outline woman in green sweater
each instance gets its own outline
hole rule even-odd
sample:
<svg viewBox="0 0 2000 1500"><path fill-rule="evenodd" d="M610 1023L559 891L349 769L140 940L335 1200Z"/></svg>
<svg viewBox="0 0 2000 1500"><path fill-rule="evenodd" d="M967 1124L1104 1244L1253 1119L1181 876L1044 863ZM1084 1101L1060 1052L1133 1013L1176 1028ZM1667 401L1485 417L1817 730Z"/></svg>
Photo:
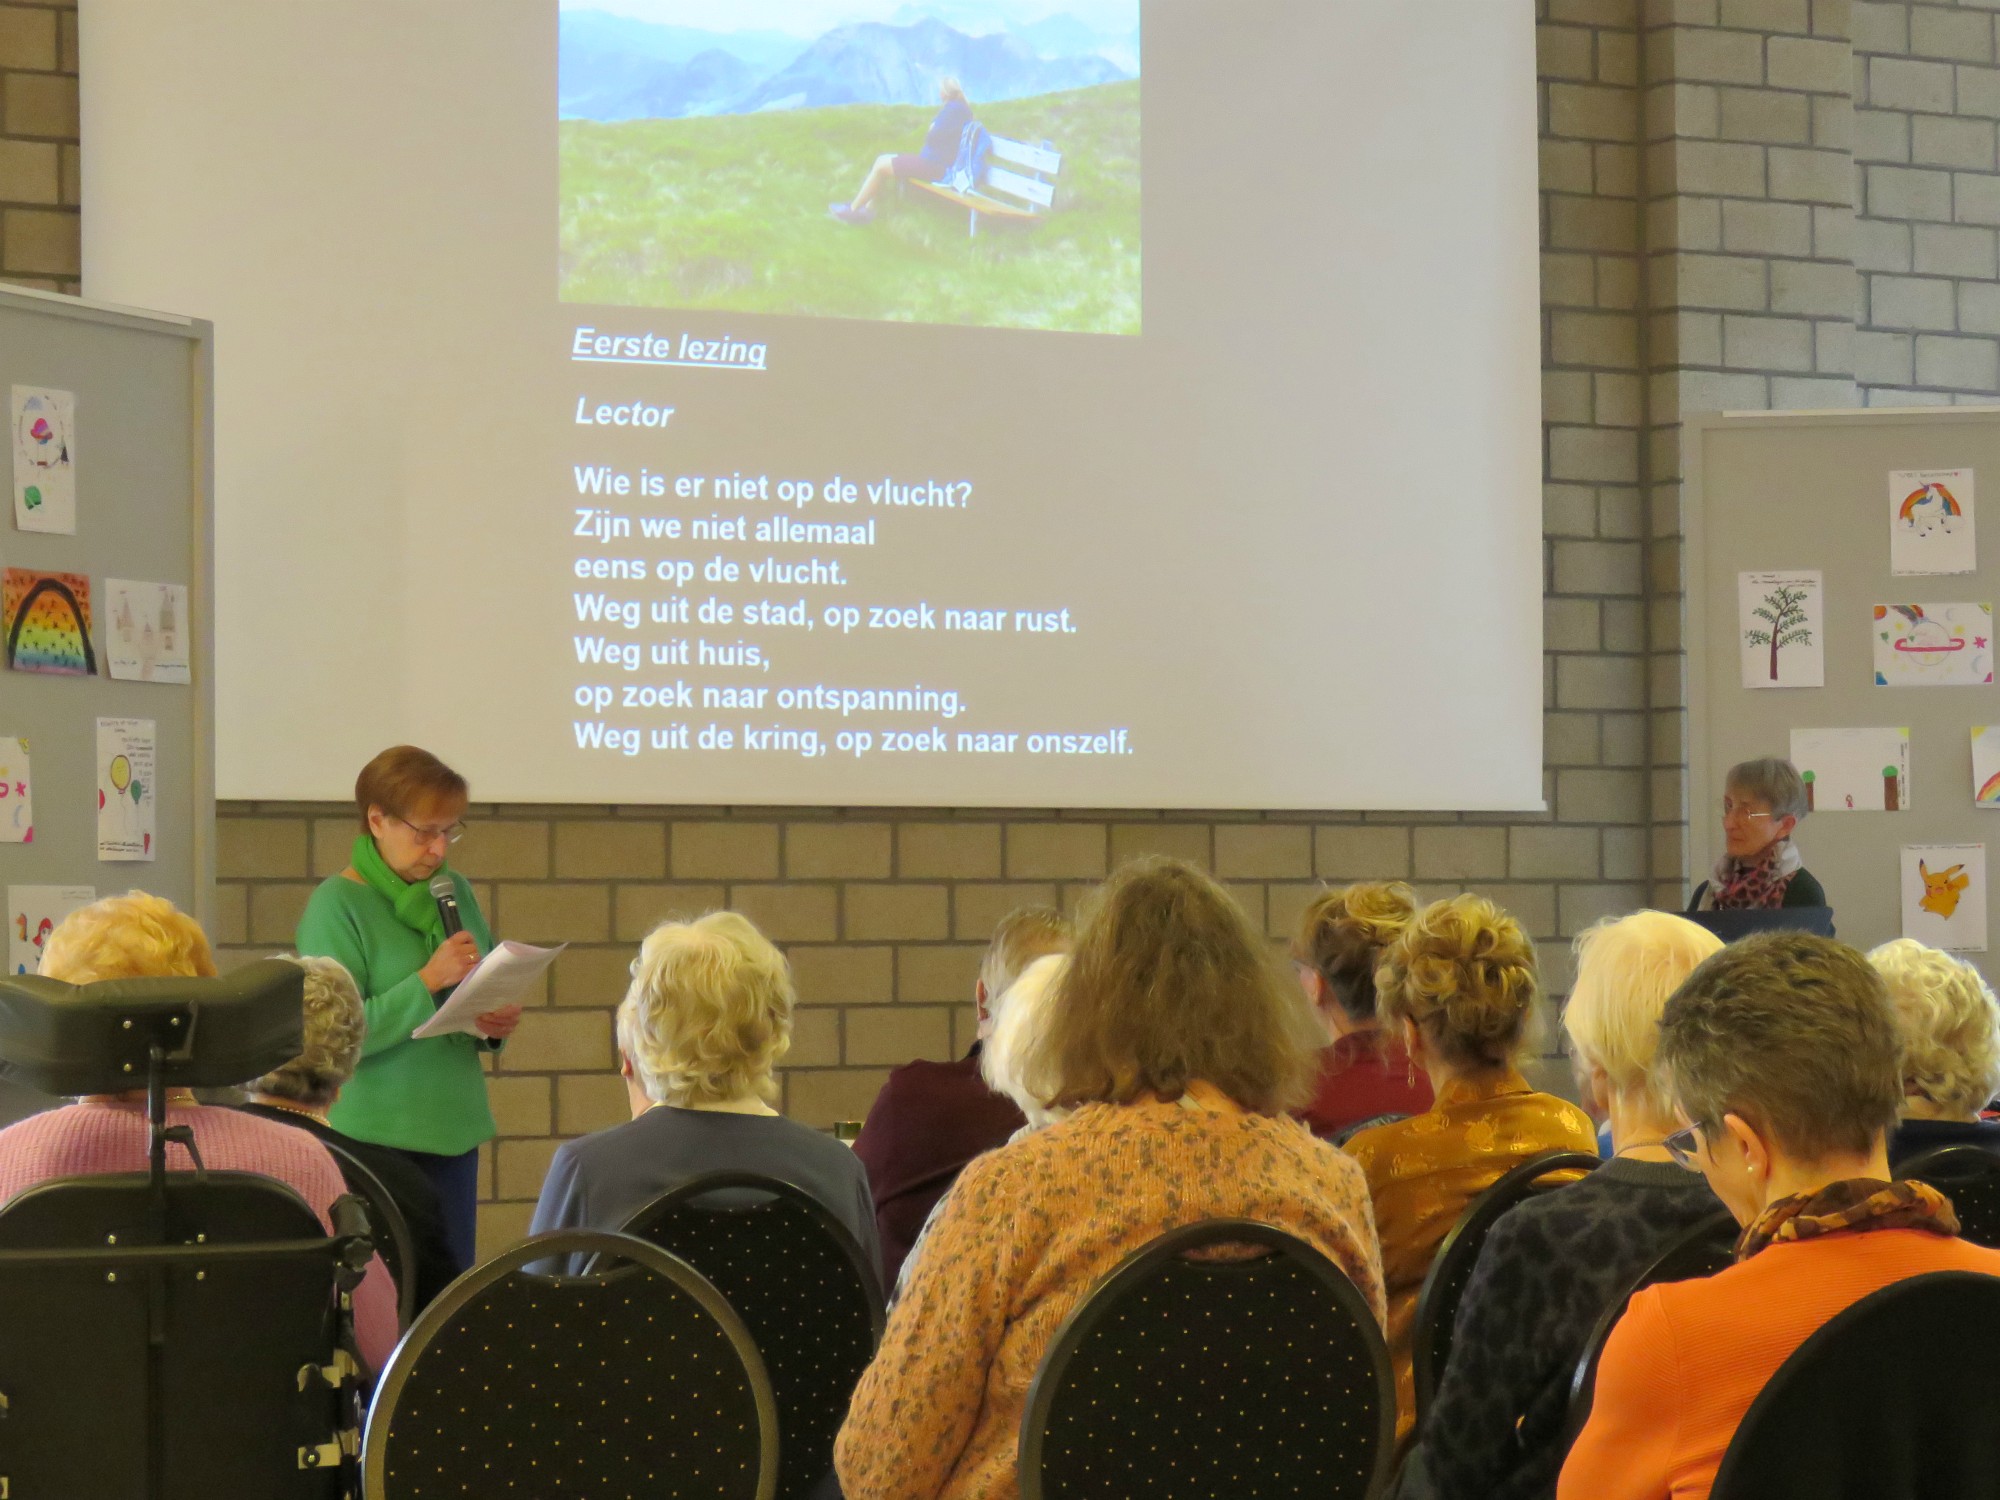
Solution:
<svg viewBox="0 0 2000 1500"><path fill-rule="evenodd" d="M362 771L354 793L362 827L346 869L322 883L310 899L296 932L299 953L335 958L350 971L363 995L367 1027L360 1064L328 1116L332 1126L353 1137L397 1149L423 1170L437 1188L452 1252L463 1268L474 1259L478 1146L495 1135L480 1054L499 1045L517 1026L521 1008L512 1005L477 1018L483 1039L460 1033L416 1040L411 1033L431 1017L444 994L463 979L494 941L468 882L445 864L448 849L462 834L469 789L464 778L423 749L399 745L376 756ZM464 930L448 937L429 882L447 872L456 894Z"/></svg>

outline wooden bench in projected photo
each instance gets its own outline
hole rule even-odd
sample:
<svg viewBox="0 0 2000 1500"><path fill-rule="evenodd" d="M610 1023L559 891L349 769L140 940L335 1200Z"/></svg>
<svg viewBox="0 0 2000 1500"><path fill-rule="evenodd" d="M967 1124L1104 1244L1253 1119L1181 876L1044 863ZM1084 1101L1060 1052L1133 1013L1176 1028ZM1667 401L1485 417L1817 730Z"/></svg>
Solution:
<svg viewBox="0 0 2000 1500"><path fill-rule="evenodd" d="M970 238L977 235L981 216L1027 223L1047 216L1052 210L1062 158L1049 142L1034 144L989 135L989 146L971 190L960 191L944 184L902 179L909 186L918 188L968 210Z"/></svg>

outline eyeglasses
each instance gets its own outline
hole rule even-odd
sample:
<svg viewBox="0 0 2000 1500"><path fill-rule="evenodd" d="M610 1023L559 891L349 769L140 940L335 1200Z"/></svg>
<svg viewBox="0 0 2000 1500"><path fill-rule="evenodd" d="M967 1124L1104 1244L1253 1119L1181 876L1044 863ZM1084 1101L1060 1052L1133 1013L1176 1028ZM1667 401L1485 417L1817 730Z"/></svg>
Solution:
<svg viewBox="0 0 2000 1500"><path fill-rule="evenodd" d="M1758 812L1750 811L1746 805L1736 803L1726 797L1721 804L1722 817L1726 821L1733 817L1740 817L1747 821L1767 820L1776 816L1770 811Z"/></svg>
<svg viewBox="0 0 2000 1500"><path fill-rule="evenodd" d="M1661 1144L1675 1164L1688 1171L1701 1172L1701 1167L1695 1153L1699 1150L1699 1126L1690 1125L1669 1135L1662 1140Z"/></svg>
<svg viewBox="0 0 2000 1500"><path fill-rule="evenodd" d="M462 820L441 828L426 827L415 824L399 815L390 814L392 818L407 829L423 844L431 844L441 839L448 845L454 845L460 841L466 832L466 825Z"/></svg>

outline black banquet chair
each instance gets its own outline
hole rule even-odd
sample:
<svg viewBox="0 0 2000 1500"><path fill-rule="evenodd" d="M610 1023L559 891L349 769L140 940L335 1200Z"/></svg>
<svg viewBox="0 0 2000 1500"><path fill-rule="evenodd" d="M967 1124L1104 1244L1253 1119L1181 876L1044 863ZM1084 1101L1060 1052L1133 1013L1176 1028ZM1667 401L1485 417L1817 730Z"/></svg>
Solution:
<svg viewBox="0 0 2000 1500"><path fill-rule="evenodd" d="M1597 1155L1559 1150L1546 1152L1512 1168L1472 1202L1444 1239L1420 1289L1413 1320L1412 1363L1417 1421L1421 1423L1434 1401L1450 1353L1458 1309L1489 1231L1506 1212L1536 1194L1575 1182L1575 1175L1549 1182L1554 1174L1582 1174L1604 1164Z"/></svg>
<svg viewBox="0 0 2000 1500"><path fill-rule="evenodd" d="M777 1500L794 1500L812 1493L833 1467L833 1446L855 1387L874 1353L884 1326L883 1301L874 1268L854 1237L830 1210L802 1188L761 1174L728 1172L702 1175L660 1196L628 1218L622 1232L659 1246L685 1261L714 1284L745 1324L770 1376L781 1436Z"/></svg>
<svg viewBox="0 0 2000 1500"><path fill-rule="evenodd" d="M1752 1403L1725 1453L1711 1492L1712 1500L1764 1500L1773 1496L1812 1496L1816 1500L1992 1500L2000 1495L2000 1383L1991 1379L1991 1352L2000 1345L2000 1277L1968 1272L1939 1272L1899 1281L1860 1300L1822 1326L1785 1361Z"/></svg>
<svg viewBox="0 0 2000 1500"><path fill-rule="evenodd" d="M1597 1370L1611 1332L1636 1294L1650 1285L1708 1277L1734 1264L1734 1248L1742 1229L1731 1214L1723 1210L1687 1229L1614 1298L1593 1327L1573 1376L1567 1419L1567 1441L1573 1443L1587 1421L1592 1405Z"/></svg>
<svg viewBox="0 0 2000 1500"><path fill-rule="evenodd" d="M416 1256L408 1222L381 1178L349 1150L332 1141L320 1141L332 1155L346 1185L364 1204L373 1242L396 1287L398 1330L408 1331L417 1307Z"/></svg>
<svg viewBox="0 0 2000 1500"><path fill-rule="evenodd" d="M1129 1256L1093 1288L1057 1331L1030 1386L1019 1439L1018 1464L1021 1500L1295 1500L1364 1500L1385 1483L1393 1458L1396 1390L1383 1336L1365 1298L1336 1264L1307 1243L1274 1226L1245 1220L1210 1220L1171 1230ZM1227 1252L1236 1246L1255 1247L1250 1258Z"/></svg>
<svg viewBox="0 0 2000 1500"><path fill-rule="evenodd" d="M1905 1160L1897 1169L1897 1178L1920 1180L1944 1193L1951 1201L1958 1218L1963 1239L1988 1248L2000 1248L2000 1155L1973 1144L1940 1147Z"/></svg>
<svg viewBox="0 0 2000 1500"><path fill-rule="evenodd" d="M716 1290L687 1264L643 1241L596 1231L558 1231L528 1239L463 1275L421 1314L381 1376L368 1416L361 1465L368 1500L436 1500L509 1495L617 1500L772 1500L779 1447L775 1407L761 1361L742 1324ZM530 1266L562 1263L565 1256L594 1257L587 1275L544 1274Z"/></svg>
<svg viewBox="0 0 2000 1500"><path fill-rule="evenodd" d="M130 1500L191 1500L222 1495L324 1500L354 1494L359 1435L350 1300L372 1252L357 1200L333 1204L334 1234L289 1185L250 1173L167 1170L168 1142L194 1155L193 1135L167 1123L166 1086L214 1086L266 1072L300 1051L302 973L295 965L265 962L220 979L151 979L72 986L34 976L0 980L0 1071L57 1095L112 1092L147 1085L149 1170L52 1179L23 1190L0 1208L0 1495Z"/></svg>

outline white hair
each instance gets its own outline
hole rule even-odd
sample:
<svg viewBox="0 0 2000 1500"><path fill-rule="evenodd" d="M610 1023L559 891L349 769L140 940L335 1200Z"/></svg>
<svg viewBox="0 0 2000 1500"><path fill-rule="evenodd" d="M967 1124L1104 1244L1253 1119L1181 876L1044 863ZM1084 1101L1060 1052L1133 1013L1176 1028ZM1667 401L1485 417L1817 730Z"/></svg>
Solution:
<svg viewBox="0 0 2000 1500"><path fill-rule="evenodd" d="M1011 1099L1026 1117L1030 1129L1037 1129L1063 1118L1069 1111L1051 1108L1047 1102L1056 1092L1047 1080L1024 1076L1023 1065L1028 1043L1037 1033L1069 959L1067 954L1048 954L1029 964L998 999L993 1029L981 1053L981 1072L989 1087Z"/></svg>
<svg viewBox="0 0 2000 1500"><path fill-rule="evenodd" d="M1897 939L1876 947L1867 956L1887 988L1904 1052L1905 1091L1916 1093L1957 1118L1972 1119L2000 1090L2000 1004L1978 971L1967 962L1911 939Z"/></svg>

